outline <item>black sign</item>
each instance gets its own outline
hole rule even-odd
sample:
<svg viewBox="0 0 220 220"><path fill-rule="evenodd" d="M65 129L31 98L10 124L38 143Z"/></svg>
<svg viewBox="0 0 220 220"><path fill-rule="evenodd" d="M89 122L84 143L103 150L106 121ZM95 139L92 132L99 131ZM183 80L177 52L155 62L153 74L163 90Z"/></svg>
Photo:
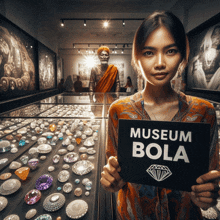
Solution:
<svg viewBox="0 0 220 220"><path fill-rule="evenodd" d="M191 186L196 184L196 179L201 175L208 172L209 162L210 129L210 124L200 123L167 122L136 120L131 120L119 119L119 127L118 160L122 170L120 174L123 179L128 182L136 183L186 191L191 191Z"/></svg>

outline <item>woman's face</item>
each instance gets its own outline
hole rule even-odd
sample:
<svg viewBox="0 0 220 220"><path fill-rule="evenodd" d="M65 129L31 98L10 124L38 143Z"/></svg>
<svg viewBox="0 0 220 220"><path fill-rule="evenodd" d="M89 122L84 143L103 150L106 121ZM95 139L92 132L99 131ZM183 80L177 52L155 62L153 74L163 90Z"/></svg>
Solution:
<svg viewBox="0 0 220 220"><path fill-rule="evenodd" d="M146 80L151 84L155 86L163 86L169 84L171 80L175 75L182 60L181 54L177 47L173 37L167 29L163 25L152 32L147 39L141 52L138 58L138 62L143 75Z"/></svg>

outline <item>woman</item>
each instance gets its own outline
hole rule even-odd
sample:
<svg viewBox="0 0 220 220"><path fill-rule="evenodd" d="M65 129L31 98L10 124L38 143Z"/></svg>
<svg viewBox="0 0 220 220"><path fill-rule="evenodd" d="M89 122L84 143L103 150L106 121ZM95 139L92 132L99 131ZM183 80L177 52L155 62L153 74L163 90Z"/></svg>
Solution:
<svg viewBox="0 0 220 220"><path fill-rule="evenodd" d="M127 77L127 82L125 88L126 88L126 92L132 92L133 88L132 82L130 76Z"/></svg>
<svg viewBox="0 0 220 220"><path fill-rule="evenodd" d="M181 74L187 63L189 52L189 47L186 35L182 24L176 16L169 12L155 12L146 19L141 25L137 31L133 42L132 63L137 72L143 76L145 80L145 88L132 96L121 99L113 103L109 109L108 136L106 153L108 159L101 175L101 183L104 188L111 192L118 192L117 211L117 215L118 219L136 219L140 220L145 219L174 219L178 220L183 219L203 219L200 208L205 210L216 204L218 195L218 180L220 176L220 172L217 171L218 167L218 153L217 130L215 111L213 107L209 102L195 97L187 96L182 93L176 93L171 87L170 82L176 74ZM131 119L136 119L183 122L205 122L211 124L211 134L210 159L209 172L196 179L197 185L191 186L192 192L187 192L172 190L151 186L124 182L120 175L121 169L117 160L118 134L118 118Z"/></svg>

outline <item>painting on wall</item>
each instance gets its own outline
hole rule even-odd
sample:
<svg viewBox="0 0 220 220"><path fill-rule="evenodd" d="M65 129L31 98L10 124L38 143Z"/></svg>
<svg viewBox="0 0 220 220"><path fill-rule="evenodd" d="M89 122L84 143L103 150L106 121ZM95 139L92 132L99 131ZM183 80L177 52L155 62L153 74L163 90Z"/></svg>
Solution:
<svg viewBox="0 0 220 220"><path fill-rule="evenodd" d="M194 89L199 90L220 91L220 13L215 16L191 31L187 34L188 36L190 48L190 54L188 67L186 73L186 78L187 90L190 90Z"/></svg>
<svg viewBox="0 0 220 220"><path fill-rule="evenodd" d="M4 100L33 93L37 89L36 82L36 68L37 64L36 45L36 40L29 35L4 17L0 15L0 100Z"/></svg>
<svg viewBox="0 0 220 220"><path fill-rule="evenodd" d="M125 67L124 63L117 63L117 62L114 64L117 68L119 73L120 87L124 87L125 85L125 81L126 83L125 78L125 73L124 75L125 71L124 69Z"/></svg>
<svg viewBox="0 0 220 220"><path fill-rule="evenodd" d="M57 85L59 83L62 78L64 78L63 73L63 59L59 57L57 59Z"/></svg>
<svg viewBox="0 0 220 220"><path fill-rule="evenodd" d="M44 90L51 89L55 88L56 84L56 54L51 50L42 44L40 43L38 43L38 50L39 68L39 84L40 90Z"/></svg>
<svg viewBox="0 0 220 220"><path fill-rule="evenodd" d="M81 82L82 80L82 85L85 89L85 87L89 87L89 82L91 73L91 69L93 68L89 67L88 66L88 65L84 63L78 63L78 74L80 77ZM77 79L77 75L73 75L73 81L75 82Z"/></svg>

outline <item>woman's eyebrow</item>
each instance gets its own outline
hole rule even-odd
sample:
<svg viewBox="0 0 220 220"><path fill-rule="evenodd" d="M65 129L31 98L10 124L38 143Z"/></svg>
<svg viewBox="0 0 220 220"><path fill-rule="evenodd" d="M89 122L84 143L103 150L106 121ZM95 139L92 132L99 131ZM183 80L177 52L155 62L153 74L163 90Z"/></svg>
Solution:
<svg viewBox="0 0 220 220"><path fill-rule="evenodd" d="M158 48L149 46L144 46L143 50L147 49L151 50L155 50ZM168 45L163 48L166 49L173 47L176 47L177 46L176 43L174 43L169 45Z"/></svg>

